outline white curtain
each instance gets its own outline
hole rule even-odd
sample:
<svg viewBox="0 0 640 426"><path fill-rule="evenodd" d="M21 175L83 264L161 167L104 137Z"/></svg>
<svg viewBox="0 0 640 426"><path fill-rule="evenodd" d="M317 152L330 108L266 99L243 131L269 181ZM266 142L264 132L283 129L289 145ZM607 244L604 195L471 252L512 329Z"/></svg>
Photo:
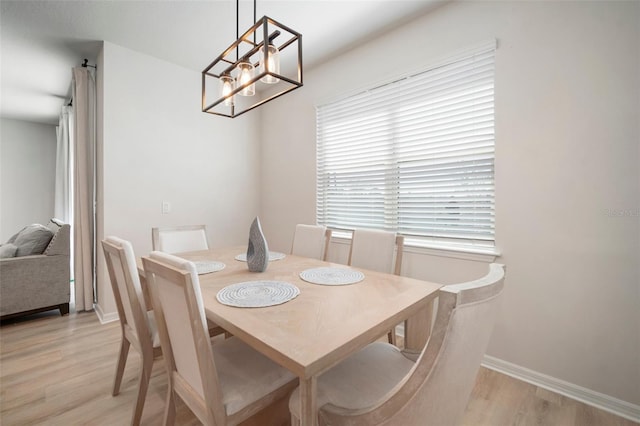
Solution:
<svg viewBox="0 0 640 426"><path fill-rule="evenodd" d="M74 184L73 196L74 200L73 216L74 224L74 259L75 299L77 311L93 310L95 282L95 256L96 250L95 233L95 165L96 117L96 91L95 78L90 68L76 67L73 71L73 80L72 84L74 128L73 132Z"/></svg>
<svg viewBox="0 0 640 426"><path fill-rule="evenodd" d="M63 106L59 119L59 124L56 128L57 138L56 171L54 205L54 216L66 223L72 223L71 212L71 171L70 142L72 139L71 132L73 128L73 111L71 106Z"/></svg>

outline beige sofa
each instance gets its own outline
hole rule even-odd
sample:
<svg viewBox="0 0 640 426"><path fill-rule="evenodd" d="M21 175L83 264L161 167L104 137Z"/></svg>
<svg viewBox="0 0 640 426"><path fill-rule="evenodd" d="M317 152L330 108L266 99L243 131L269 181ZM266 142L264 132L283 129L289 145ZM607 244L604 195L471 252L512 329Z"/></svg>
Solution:
<svg viewBox="0 0 640 426"><path fill-rule="evenodd" d="M20 242L20 234L26 232L27 228L39 227L39 231L49 229L53 235L41 254L35 254L21 255L19 246L17 257L9 257L0 259L0 317L4 319L15 316L56 309L60 310L61 315L68 314L70 298L70 226L53 218L46 228L41 225L33 225L25 228L7 243L13 243L17 236ZM5 253L13 248L13 244L3 244L2 248ZM32 245L26 253L35 251ZM36 252L42 250L35 247ZM41 241L42 245L47 243Z"/></svg>

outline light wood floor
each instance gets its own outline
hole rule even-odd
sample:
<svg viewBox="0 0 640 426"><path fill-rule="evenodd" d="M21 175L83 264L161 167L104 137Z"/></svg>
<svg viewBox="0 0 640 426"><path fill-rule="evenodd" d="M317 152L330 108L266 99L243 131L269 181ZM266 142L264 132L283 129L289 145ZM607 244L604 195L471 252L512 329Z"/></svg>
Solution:
<svg viewBox="0 0 640 426"><path fill-rule="evenodd" d="M140 357L132 348L125 372L120 395L112 397L111 392L121 331L117 322L101 325L94 313L71 314L61 318L57 311L1 324L0 330L0 422L3 426L40 424L55 425L129 425L137 388L137 381ZM463 425L524 425L629 426L638 424L483 368L480 373L463 421ZM142 425L161 425L166 387L166 379L161 361L157 361L154 367L143 415ZM177 425L195 425L200 423L183 404L178 405Z"/></svg>

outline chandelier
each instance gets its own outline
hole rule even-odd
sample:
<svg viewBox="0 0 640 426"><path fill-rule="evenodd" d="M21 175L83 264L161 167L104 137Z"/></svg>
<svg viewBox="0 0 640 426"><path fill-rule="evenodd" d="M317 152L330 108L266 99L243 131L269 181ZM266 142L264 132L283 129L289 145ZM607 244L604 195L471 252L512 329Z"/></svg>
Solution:
<svg viewBox="0 0 640 426"><path fill-rule="evenodd" d="M266 16L256 20L256 0L253 3L253 15L254 25L243 34L239 36L239 0L236 0L236 40L206 68L202 72L202 112L233 118L238 116L302 86L302 35L288 27Z"/></svg>

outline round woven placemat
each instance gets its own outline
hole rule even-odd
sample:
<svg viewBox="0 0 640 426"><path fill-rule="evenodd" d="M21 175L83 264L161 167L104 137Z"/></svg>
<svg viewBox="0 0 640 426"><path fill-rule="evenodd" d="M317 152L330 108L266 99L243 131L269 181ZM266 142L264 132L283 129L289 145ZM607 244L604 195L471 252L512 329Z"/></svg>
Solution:
<svg viewBox="0 0 640 426"><path fill-rule="evenodd" d="M283 259L286 257L286 254L280 252L276 252L270 251L269 254L269 261L275 261ZM247 260L247 254L245 253L241 253L237 255L236 254L235 259L239 261L246 262Z"/></svg>
<svg viewBox="0 0 640 426"><path fill-rule="evenodd" d="M197 272L200 275L219 271L224 269L226 265L224 263L217 261L204 260L202 261L194 261L193 263L195 264Z"/></svg>
<svg viewBox="0 0 640 426"><path fill-rule="evenodd" d="M220 290L216 296L218 301L223 304L236 307L266 307L281 304L291 300L299 295L300 291L296 286L290 283L279 281L261 280L243 282L227 286Z"/></svg>
<svg viewBox="0 0 640 426"><path fill-rule="evenodd" d="M314 284L325 285L332 285L332 286L353 284L362 281L365 277L363 273L354 269L333 267L320 267L316 268L308 269L299 274L301 279Z"/></svg>

